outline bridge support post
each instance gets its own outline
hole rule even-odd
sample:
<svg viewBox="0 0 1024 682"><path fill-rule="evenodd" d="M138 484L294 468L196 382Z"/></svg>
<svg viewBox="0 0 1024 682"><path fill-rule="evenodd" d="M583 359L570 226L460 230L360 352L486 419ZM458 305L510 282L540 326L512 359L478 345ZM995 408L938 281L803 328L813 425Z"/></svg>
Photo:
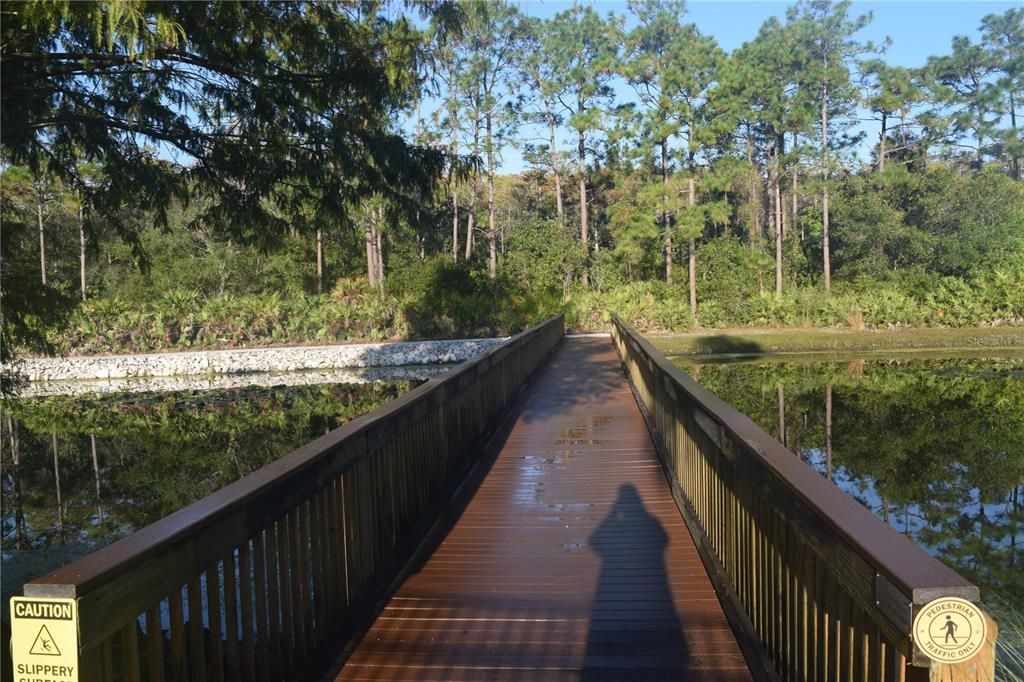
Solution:
<svg viewBox="0 0 1024 682"><path fill-rule="evenodd" d="M995 682L995 645L998 633L998 627L994 620L982 612L987 628L985 641L979 653L967 661L955 664L932 661L930 665L928 678L929 682Z"/></svg>

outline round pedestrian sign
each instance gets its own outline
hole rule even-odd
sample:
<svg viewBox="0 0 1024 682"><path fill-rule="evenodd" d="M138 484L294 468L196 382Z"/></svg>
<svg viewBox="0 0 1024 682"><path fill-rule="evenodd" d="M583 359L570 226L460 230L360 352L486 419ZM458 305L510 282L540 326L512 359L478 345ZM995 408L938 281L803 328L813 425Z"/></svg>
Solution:
<svg viewBox="0 0 1024 682"><path fill-rule="evenodd" d="M913 628L914 640L920 650L933 660L948 663L956 663L968 660L979 652L986 639L986 622L982 612L972 603L961 598L947 597L934 600L923 607L914 619Z"/></svg>

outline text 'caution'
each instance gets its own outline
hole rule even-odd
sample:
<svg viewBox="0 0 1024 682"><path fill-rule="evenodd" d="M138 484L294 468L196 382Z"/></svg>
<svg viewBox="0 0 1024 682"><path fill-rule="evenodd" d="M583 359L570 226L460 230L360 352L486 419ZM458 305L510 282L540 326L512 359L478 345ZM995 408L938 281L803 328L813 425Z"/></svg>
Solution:
<svg viewBox="0 0 1024 682"><path fill-rule="evenodd" d="M12 632L11 649L15 682L78 682L78 632L77 603L75 599L15 597L11 599Z"/></svg>

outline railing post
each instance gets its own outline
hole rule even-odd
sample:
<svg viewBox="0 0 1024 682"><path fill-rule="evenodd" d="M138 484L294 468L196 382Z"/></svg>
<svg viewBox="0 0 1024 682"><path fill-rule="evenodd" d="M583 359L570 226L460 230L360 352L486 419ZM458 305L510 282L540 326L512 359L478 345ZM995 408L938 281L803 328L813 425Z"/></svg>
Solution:
<svg viewBox="0 0 1024 682"><path fill-rule="evenodd" d="M981 641L978 651L967 660L958 662L945 662L933 659L928 660L926 669L928 682L995 682L995 647L998 634L998 627L995 621L978 608L977 614L985 622L985 634ZM920 652L921 642L917 642L917 648L916 655L927 655Z"/></svg>

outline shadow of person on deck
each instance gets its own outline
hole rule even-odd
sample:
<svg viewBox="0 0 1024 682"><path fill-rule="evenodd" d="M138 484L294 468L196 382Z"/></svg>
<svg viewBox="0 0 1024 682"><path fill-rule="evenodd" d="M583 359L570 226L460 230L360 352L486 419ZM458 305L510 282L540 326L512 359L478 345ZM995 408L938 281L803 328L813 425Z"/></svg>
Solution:
<svg viewBox="0 0 1024 682"><path fill-rule="evenodd" d="M688 663L689 653L668 581L665 557L668 537L660 522L648 512L635 486L627 483L620 486L616 500L608 514L589 538L589 544L602 561L597 587L592 606L587 643L580 679L587 682L608 682L619 680L682 680Z"/></svg>

